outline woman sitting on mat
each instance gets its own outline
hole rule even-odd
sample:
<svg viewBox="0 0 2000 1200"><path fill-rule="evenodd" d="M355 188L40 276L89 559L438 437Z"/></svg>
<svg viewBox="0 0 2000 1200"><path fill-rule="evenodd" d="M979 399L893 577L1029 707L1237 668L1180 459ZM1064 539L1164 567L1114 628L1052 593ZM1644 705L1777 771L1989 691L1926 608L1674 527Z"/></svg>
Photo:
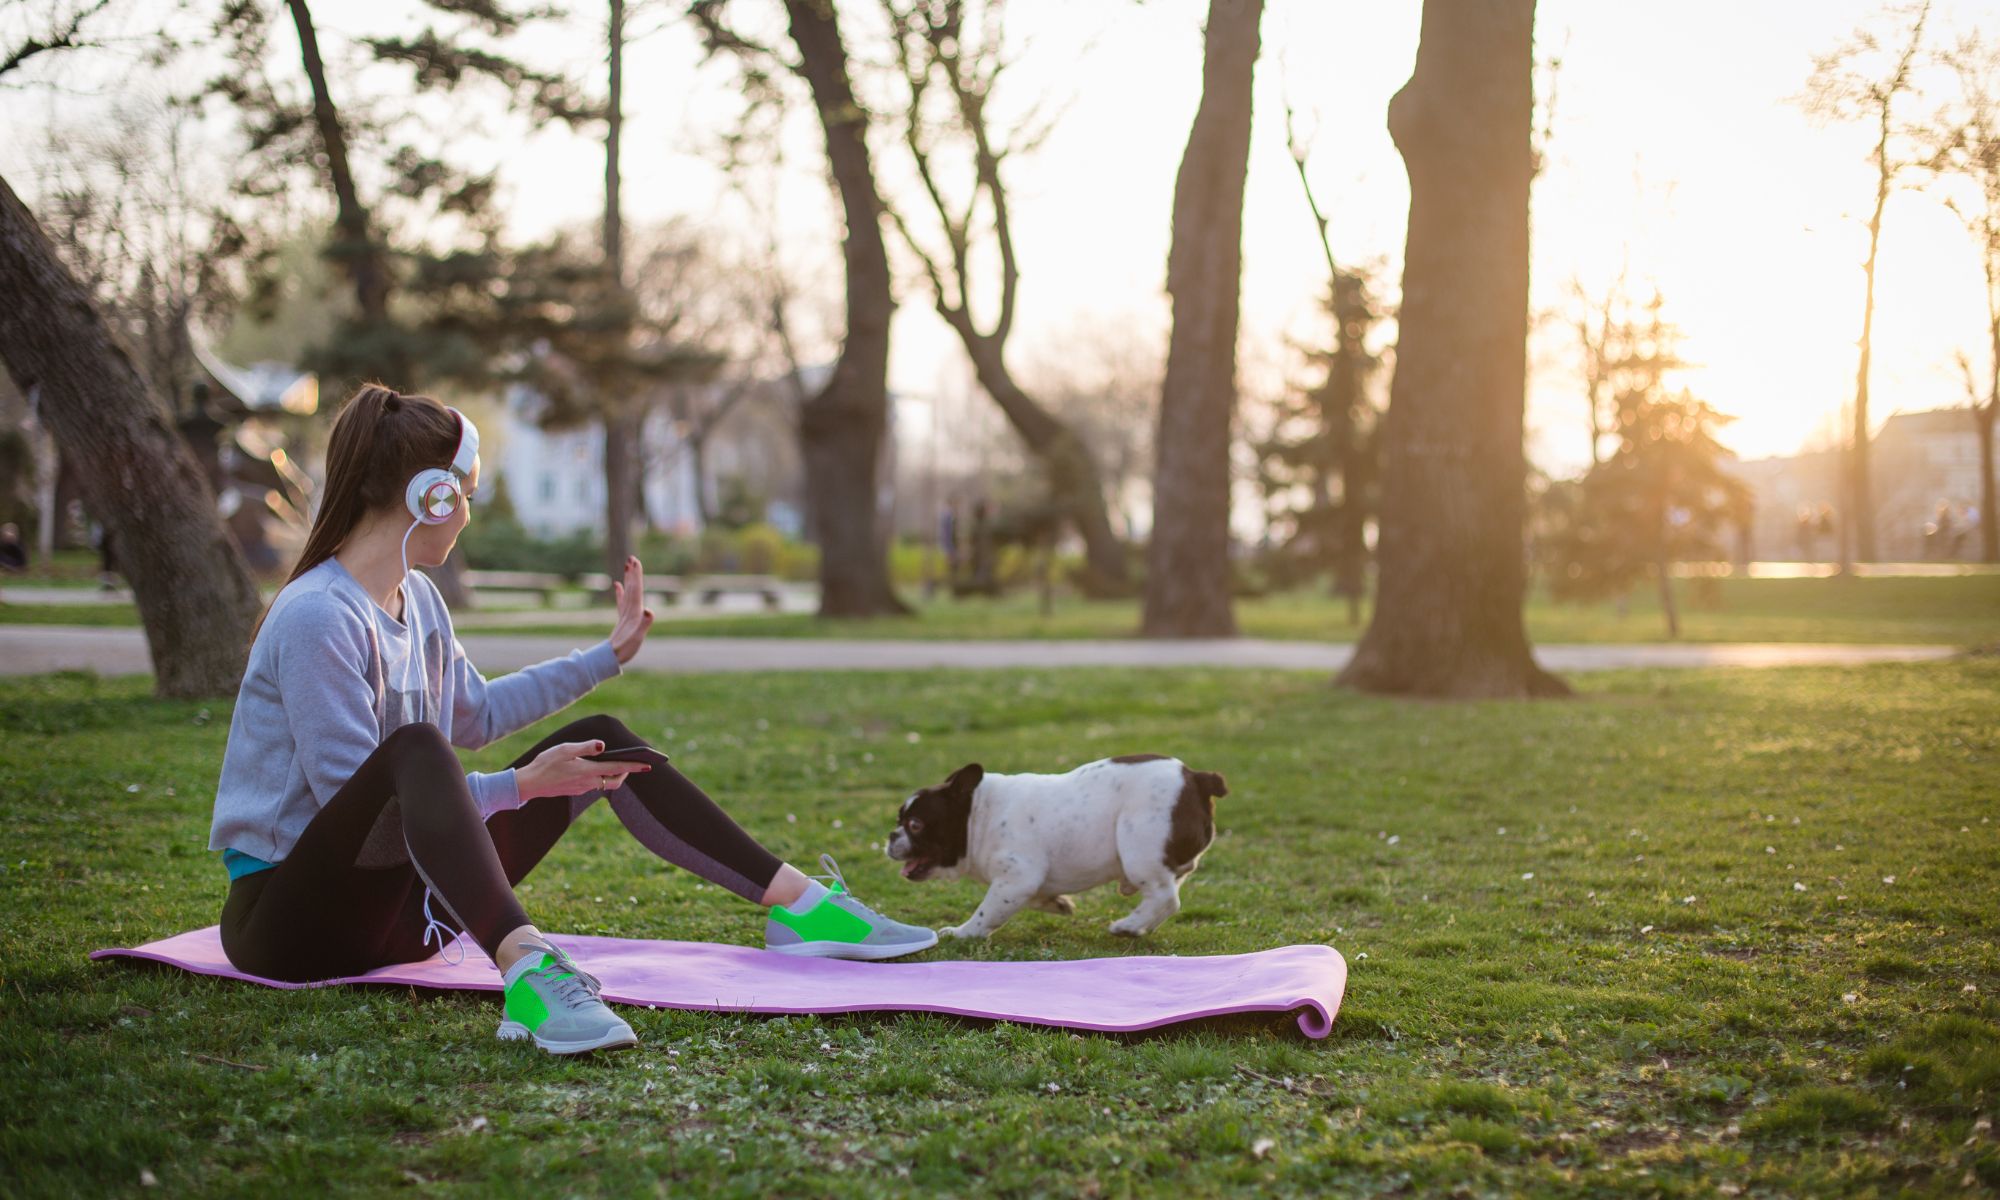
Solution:
<svg viewBox="0 0 2000 1200"><path fill-rule="evenodd" d="M799 956L887 959L934 946L936 933L888 920L852 898L835 871L822 883L779 861L671 765L592 760L644 743L612 716L596 716L566 724L497 773L466 773L452 747L480 748L569 705L630 662L651 627L639 561L627 559L609 640L487 682L464 655L437 587L408 566L442 564L468 520L480 473L475 427L434 399L369 385L347 402L332 431L324 497L300 560L257 629L235 709L216 799L210 847L221 851L231 882L221 919L222 947L238 970L287 982L330 978L427 958L451 931L433 917L433 902L478 943L503 975L505 1016L498 1033L562 1054L634 1044L634 1033L598 998L599 985L531 924L512 890L600 795L638 841L655 854L770 910L766 947Z"/></svg>

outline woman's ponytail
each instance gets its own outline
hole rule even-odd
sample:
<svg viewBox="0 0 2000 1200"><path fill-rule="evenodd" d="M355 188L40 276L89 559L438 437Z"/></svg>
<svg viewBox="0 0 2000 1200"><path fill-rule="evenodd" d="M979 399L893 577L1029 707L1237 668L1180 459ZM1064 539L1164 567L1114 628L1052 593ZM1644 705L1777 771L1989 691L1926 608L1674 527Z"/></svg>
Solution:
<svg viewBox="0 0 2000 1200"><path fill-rule="evenodd" d="M302 553L285 580L286 585L333 556L371 510L403 507L406 483L421 469L448 466L459 442L458 421L444 405L427 395L405 395L379 383L367 383L348 400L336 417L328 445L324 488Z"/></svg>

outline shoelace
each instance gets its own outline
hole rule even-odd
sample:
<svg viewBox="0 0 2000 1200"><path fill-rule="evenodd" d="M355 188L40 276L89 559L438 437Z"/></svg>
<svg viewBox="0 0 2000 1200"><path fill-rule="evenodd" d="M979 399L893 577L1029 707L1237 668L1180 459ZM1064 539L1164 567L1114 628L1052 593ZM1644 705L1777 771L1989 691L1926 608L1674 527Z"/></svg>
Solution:
<svg viewBox="0 0 2000 1200"><path fill-rule="evenodd" d="M546 962L532 973L541 975L550 982L557 998L567 1006L573 1008L588 1000L598 1000L603 986L596 977L582 970L564 951L550 943L522 942L521 946L531 951L546 953L552 961ZM561 971L569 972L566 977L558 979L556 974Z"/></svg>
<svg viewBox="0 0 2000 1200"><path fill-rule="evenodd" d="M830 854L822 853L820 857L820 862L827 872L826 876L816 876L811 878L823 880L830 879L836 886L828 888L831 891L852 896L851 890L846 884L836 862Z"/></svg>
<svg viewBox="0 0 2000 1200"><path fill-rule="evenodd" d="M820 863L826 871L827 875L811 877L823 881L830 881L829 891L830 897L845 897L851 910L858 909L872 919L883 921L888 920L856 897L846 883L836 862L830 854L822 853L820 857Z"/></svg>

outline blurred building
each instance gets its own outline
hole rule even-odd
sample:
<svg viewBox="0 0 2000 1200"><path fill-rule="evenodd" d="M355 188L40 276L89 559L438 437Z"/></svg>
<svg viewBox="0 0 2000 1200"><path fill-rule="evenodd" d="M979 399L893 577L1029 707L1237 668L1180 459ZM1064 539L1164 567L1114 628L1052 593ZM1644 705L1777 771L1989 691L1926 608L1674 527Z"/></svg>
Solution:
<svg viewBox="0 0 2000 1200"><path fill-rule="evenodd" d="M302 462L311 456L311 433L319 405L318 376L283 363L264 362L245 367L229 364L197 343L193 347L200 372L187 397L177 406L176 425L207 473L219 510L253 570L272 572L291 559L303 545L318 486Z"/></svg>
<svg viewBox="0 0 2000 1200"><path fill-rule="evenodd" d="M795 395L789 379L676 386L663 389L642 427L642 463L646 521L650 527L679 534L697 533L727 508L749 504L755 511L732 514L732 519L767 522L791 537L803 535L805 482L792 415ZM603 528L606 503L602 424L596 420L544 428L549 402L531 386L515 385L505 393L500 474L521 524L534 536L548 538Z"/></svg>
<svg viewBox="0 0 2000 1200"><path fill-rule="evenodd" d="M194 377L186 395L166 398L174 426L187 443L217 499L218 511L255 569L275 569L302 542L315 488L296 452L319 405L316 376L276 362L240 368L219 359L196 344ZM56 550L91 546L94 520L85 508L75 466L62 454L37 412L38 395L20 392L0 373L0 518L22 525L40 560Z"/></svg>
<svg viewBox="0 0 2000 1200"><path fill-rule="evenodd" d="M1968 408L1892 414L1871 442L1870 475L1874 502L1877 560L1888 562L1915 562L1938 558L1975 559L1979 556L1978 522L1991 516L1980 513L1979 447L1976 424ZM1838 557L1838 522L1845 518L1845 490L1841 477L1845 452L1836 449L1728 464L1728 468L1752 488L1756 504L1750 557L1773 561L1829 561Z"/></svg>

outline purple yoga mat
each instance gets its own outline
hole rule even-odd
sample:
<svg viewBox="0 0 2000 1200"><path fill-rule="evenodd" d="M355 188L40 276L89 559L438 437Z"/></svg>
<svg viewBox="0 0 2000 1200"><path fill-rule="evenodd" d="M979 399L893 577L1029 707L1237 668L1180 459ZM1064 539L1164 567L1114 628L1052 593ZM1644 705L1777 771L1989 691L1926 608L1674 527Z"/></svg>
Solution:
<svg viewBox="0 0 2000 1200"><path fill-rule="evenodd" d="M1347 966L1339 953L1324 945L1296 945L1246 954L1214 956L1144 956L1032 962L932 962L870 963L792 958L741 946L574 935L554 939L582 966L603 981L605 1000L647 1007L770 1014L919 1011L1102 1031L1134 1031L1225 1014L1294 1011L1305 1035L1321 1039L1329 1033L1344 992ZM370 982L447 989L498 991L498 977L480 950L466 943L466 961L454 966L438 957L312 984L281 983L242 973L228 963L213 925L131 949L98 949L91 959L122 956L163 962L192 972L287 988Z"/></svg>

